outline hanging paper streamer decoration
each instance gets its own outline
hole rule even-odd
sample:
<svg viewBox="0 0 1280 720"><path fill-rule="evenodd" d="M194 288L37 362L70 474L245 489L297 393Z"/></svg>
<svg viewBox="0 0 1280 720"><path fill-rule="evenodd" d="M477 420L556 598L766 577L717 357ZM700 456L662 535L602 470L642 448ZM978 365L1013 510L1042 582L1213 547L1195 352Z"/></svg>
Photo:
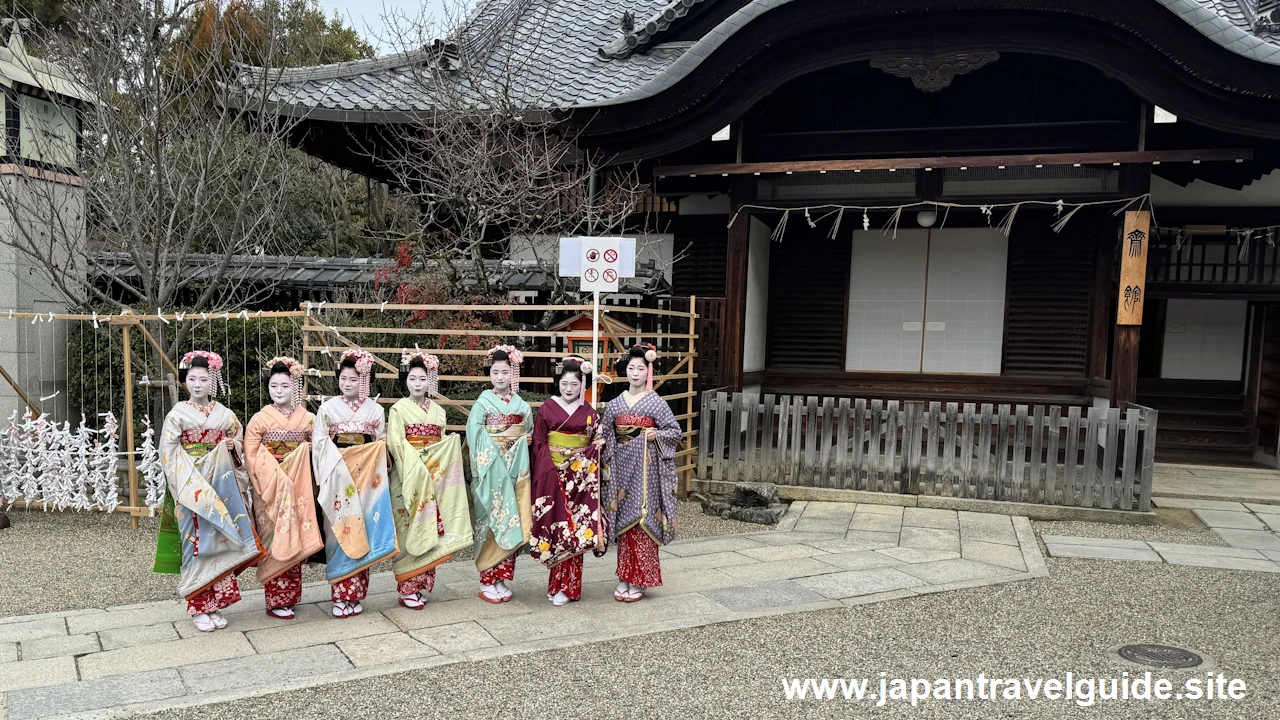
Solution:
<svg viewBox="0 0 1280 720"><path fill-rule="evenodd" d="M104 419L102 429L98 431L99 436L95 445L92 463L92 470L94 481L94 504L112 513L118 507L120 494L118 472L118 422L111 411L101 414Z"/></svg>
<svg viewBox="0 0 1280 720"><path fill-rule="evenodd" d="M67 420L60 424L50 420L46 414L35 418L29 410L18 422L16 412L11 414L7 426L0 430L0 500L6 507L20 501L41 504L45 510L87 510L95 508L113 511L119 506L117 422L111 413L105 413L103 429L90 428L84 415L74 431Z"/></svg>
<svg viewBox="0 0 1280 720"><path fill-rule="evenodd" d="M160 509L163 504L166 480L154 439L154 431L149 418L142 418L145 428L136 469L143 479L143 485L145 490L144 505L153 511Z"/></svg>

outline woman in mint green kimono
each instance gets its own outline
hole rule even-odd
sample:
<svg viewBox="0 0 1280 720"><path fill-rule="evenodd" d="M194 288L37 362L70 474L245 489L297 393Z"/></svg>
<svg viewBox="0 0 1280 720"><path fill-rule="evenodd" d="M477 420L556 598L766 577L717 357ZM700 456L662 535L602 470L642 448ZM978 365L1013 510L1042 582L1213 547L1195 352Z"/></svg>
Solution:
<svg viewBox="0 0 1280 720"><path fill-rule="evenodd" d="M479 597L488 603L508 602L513 594L504 582L513 579L516 553L528 543L532 525L528 440L533 428L533 415L530 406L518 395L519 369L522 359L520 351L511 346L497 346L489 351L490 377L493 387L481 394L473 406L468 419L467 432L472 478L471 489L475 518L476 566L481 572Z"/></svg>

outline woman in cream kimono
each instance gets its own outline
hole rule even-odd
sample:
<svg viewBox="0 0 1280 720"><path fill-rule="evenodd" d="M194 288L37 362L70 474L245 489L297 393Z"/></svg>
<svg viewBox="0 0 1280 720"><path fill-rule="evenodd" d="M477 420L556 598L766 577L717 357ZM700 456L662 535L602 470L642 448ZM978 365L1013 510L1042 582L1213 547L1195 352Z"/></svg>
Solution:
<svg viewBox="0 0 1280 720"><path fill-rule="evenodd" d="M390 474L391 497L400 552L394 563L400 606L417 611L425 607L424 593L430 593L434 587L435 567L472 543L472 532L463 470L461 438L456 434L443 434L447 422L444 408L430 398L438 393L439 358L420 350L403 351L401 381L410 394L390 408L388 424L388 447L394 463Z"/></svg>
<svg viewBox="0 0 1280 720"><path fill-rule="evenodd" d="M467 424L467 438L470 455L472 479L471 488L475 518L476 566L481 572L479 597L488 603L508 602L513 594L504 582L514 578L515 556L528 543L532 526L528 439L533 427L532 409L518 395L518 379L522 355L515 347L499 346L489 350L490 377L493 387L483 392L472 407Z"/></svg>
<svg viewBox="0 0 1280 720"><path fill-rule="evenodd" d="M179 367L180 379L190 392L190 399L175 406L166 417L158 447L167 483L154 570L163 573L180 573L178 591L188 600L188 613L199 631L208 632L228 626L219 611L241 600L236 576L244 569L257 563L264 553L249 513L248 478L243 466L240 423L232 412L213 399L219 386L226 390L221 374L222 358L213 352L195 351L185 354Z"/></svg>
<svg viewBox="0 0 1280 720"><path fill-rule="evenodd" d="M325 516L326 575L331 585L332 612L335 617L344 618L360 614L364 610L360 602L367 596L370 567L398 552L387 474L386 428L382 408L368 396L373 357L363 350L354 349L343 352L338 365L338 384L341 395L322 403L316 415L312 437L313 468L318 489L317 501Z"/></svg>
<svg viewBox="0 0 1280 720"><path fill-rule="evenodd" d="M294 618L293 606L300 602L302 591L302 566L312 554L323 548L313 495L311 464L311 441L314 417L306 408L303 396L303 366L291 357L276 357L266 363L264 380L273 403L255 414L247 425L245 437L245 459L253 484L256 527L269 554L258 564L257 575L265 590L265 601L268 615L280 619Z"/></svg>

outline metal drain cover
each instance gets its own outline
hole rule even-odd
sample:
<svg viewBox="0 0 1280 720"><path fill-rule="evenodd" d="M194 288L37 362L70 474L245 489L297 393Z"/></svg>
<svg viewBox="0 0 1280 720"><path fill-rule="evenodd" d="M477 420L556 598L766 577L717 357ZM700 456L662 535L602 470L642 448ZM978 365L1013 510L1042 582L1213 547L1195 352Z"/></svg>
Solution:
<svg viewBox="0 0 1280 720"><path fill-rule="evenodd" d="M1158 668L1177 669L1186 669L1198 667L1204 664L1205 660L1202 656L1192 651L1171 646L1152 644L1132 644L1119 647L1116 652L1122 659L1136 664Z"/></svg>

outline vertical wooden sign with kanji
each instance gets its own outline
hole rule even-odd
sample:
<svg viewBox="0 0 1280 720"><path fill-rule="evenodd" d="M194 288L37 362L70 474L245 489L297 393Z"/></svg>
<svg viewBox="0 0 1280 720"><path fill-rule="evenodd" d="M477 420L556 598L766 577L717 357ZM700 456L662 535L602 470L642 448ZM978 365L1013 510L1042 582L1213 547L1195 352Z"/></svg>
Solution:
<svg viewBox="0 0 1280 720"><path fill-rule="evenodd" d="M1127 211L1125 215L1123 235L1121 239L1121 267L1116 325L1141 325L1145 298L1145 287L1150 215L1148 211Z"/></svg>

